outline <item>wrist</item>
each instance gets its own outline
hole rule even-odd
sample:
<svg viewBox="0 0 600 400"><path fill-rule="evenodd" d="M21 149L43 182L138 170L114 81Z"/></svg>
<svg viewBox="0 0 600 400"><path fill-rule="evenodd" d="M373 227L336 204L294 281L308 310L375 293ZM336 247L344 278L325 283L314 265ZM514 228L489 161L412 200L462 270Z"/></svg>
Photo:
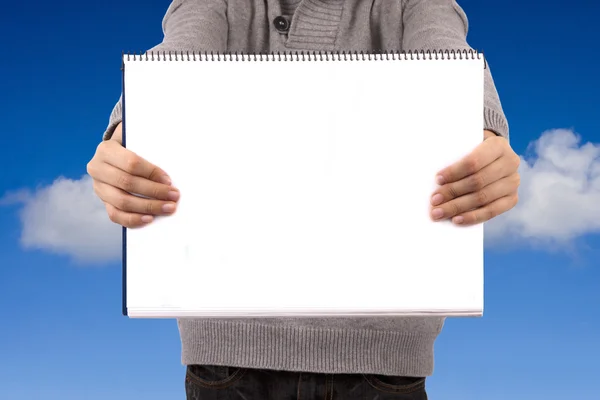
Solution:
<svg viewBox="0 0 600 400"><path fill-rule="evenodd" d="M484 129L484 140L486 140L492 137L500 136L500 135L490 130Z"/></svg>
<svg viewBox="0 0 600 400"><path fill-rule="evenodd" d="M115 127L112 133L108 139L109 140L114 140L121 144L122 144L122 122L119 122Z"/></svg>

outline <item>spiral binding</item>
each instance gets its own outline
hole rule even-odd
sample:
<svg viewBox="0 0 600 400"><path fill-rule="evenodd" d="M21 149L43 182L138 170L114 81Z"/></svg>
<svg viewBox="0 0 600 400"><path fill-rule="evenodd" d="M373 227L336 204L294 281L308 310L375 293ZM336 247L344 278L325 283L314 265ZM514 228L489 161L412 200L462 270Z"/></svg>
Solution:
<svg viewBox="0 0 600 400"><path fill-rule="evenodd" d="M399 60L454 60L479 59L483 58L483 53L472 49L464 49L460 50L429 50L407 51L338 51L330 52L320 51L274 52L266 53L195 51L154 51L135 53L128 52L123 54L123 61L253 61L344 61Z"/></svg>

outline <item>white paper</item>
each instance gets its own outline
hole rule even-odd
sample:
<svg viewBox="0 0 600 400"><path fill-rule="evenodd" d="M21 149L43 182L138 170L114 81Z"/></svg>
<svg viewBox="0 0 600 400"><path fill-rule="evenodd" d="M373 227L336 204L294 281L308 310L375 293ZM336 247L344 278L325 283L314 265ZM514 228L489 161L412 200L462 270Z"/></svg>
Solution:
<svg viewBox="0 0 600 400"><path fill-rule="evenodd" d="M137 317L423 314L448 315L481 315L483 308L483 226L455 227L449 222L432 222L428 211L436 172L471 152L483 139L483 60L271 61L142 61L125 61L125 131L127 148L166 170L182 194L176 215L160 219L145 228L127 231L126 259L128 316Z"/></svg>

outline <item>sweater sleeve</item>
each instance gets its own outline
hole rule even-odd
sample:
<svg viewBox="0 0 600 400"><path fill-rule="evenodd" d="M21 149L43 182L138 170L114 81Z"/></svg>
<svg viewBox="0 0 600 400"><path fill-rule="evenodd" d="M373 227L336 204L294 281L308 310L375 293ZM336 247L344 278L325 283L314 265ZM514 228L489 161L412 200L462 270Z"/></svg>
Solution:
<svg viewBox="0 0 600 400"><path fill-rule="evenodd" d="M167 10L162 22L162 27L164 36L162 42L148 51L208 51L223 52L227 50L228 30L228 24L226 14L226 0L173 0ZM104 140L110 139L116 127L122 120L122 103L120 97L110 115L108 125L103 135Z"/></svg>
<svg viewBox="0 0 600 400"><path fill-rule="evenodd" d="M455 0L403 0L403 23L404 27L402 49L407 50L471 50L466 39L468 31L468 20L465 13ZM484 128L508 139L509 135L509 128L488 64L485 73L484 120Z"/></svg>

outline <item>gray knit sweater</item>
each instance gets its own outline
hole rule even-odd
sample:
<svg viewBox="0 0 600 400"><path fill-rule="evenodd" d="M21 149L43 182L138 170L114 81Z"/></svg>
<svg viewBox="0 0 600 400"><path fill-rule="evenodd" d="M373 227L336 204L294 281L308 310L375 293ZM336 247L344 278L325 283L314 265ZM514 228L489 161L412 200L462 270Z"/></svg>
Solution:
<svg viewBox="0 0 600 400"><path fill-rule="evenodd" d="M355 50L418 50L471 49L466 41L468 25L466 15L454 0L175 0L170 4L163 21L164 41L151 50L158 51L223 51L256 52L315 50L320 51ZM182 360L184 364L213 364L244 367L332 373L371 373L392 375L427 376L433 373L433 346L445 320L438 317L368 317L364 318L183 319L178 321L182 344ZM484 128L508 138L508 126L488 66L485 77ZM114 107L104 138L109 139L115 127L121 120L121 101Z"/></svg>

